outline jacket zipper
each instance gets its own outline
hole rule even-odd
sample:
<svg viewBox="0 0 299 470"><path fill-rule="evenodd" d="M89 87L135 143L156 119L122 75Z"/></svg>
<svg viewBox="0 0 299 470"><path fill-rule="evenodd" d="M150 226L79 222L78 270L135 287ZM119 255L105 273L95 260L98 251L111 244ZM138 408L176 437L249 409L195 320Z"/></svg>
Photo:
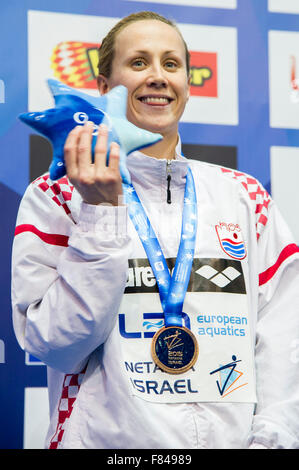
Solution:
<svg viewBox="0 0 299 470"><path fill-rule="evenodd" d="M171 204L171 192L170 188L171 176L171 160L167 160L166 167L167 185L167 203L170 204Z"/></svg>

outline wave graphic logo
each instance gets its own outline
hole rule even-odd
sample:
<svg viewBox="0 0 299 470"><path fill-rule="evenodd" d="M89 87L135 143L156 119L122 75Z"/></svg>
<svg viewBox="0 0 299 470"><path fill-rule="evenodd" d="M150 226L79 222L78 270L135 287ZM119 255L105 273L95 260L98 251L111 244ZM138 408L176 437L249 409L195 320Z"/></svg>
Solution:
<svg viewBox="0 0 299 470"><path fill-rule="evenodd" d="M159 329L163 327L164 325L164 320L160 320L162 321L155 322L145 321L143 323L143 327L147 330L151 330L149 329L155 328Z"/></svg>
<svg viewBox="0 0 299 470"><path fill-rule="evenodd" d="M218 223L220 224L215 226L215 227L220 245L223 251L233 259L241 260L246 257L246 248L243 239L241 230L238 224L234 224Z"/></svg>

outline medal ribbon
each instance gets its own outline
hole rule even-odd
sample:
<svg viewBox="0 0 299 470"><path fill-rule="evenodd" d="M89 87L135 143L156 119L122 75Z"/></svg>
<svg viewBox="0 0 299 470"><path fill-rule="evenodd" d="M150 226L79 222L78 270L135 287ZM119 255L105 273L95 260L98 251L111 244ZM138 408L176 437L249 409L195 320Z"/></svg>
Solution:
<svg viewBox="0 0 299 470"><path fill-rule="evenodd" d="M144 248L157 281L161 303L165 319L165 326L182 326L182 308L189 282L194 255L197 226L197 205L195 187L192 172L188 167L185 187L181 234L181 238L174 270L171 276L164 256L157 238L139 198L134 188L131 184L123 184L125 197L128 203L130 217L139 236Z"/></svg>

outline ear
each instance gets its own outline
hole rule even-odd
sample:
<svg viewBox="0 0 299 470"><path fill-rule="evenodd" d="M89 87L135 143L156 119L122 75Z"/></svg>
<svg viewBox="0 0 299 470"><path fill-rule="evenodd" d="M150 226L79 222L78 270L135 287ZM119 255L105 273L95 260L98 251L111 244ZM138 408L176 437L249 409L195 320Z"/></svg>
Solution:
<svg viewBox="0 0 299 470"><path fill-rule="evenodd" d="M100 94L102 95L106 94L109 90L110 89L108 83L107 77L101 74L99 74L97 78L97 83Z"/></svg>

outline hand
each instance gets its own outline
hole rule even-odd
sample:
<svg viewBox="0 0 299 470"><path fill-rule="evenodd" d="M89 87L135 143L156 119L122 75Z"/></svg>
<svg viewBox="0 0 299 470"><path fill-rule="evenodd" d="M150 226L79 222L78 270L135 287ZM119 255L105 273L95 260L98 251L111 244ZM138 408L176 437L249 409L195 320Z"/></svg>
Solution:
<svg viewBox="0 0 299 470"><path fill-rule="evenodd" d="M88 122L83 126L77 126L70 132L66 140L64 148L64 153L67 175L70 181L78 191L82 197L83 201L89 204L97 205L102 203L111 204L115 206L120 205L122 198L122 181L119 169L119 146L116 142L111 142L108 167L106 163L108 134L107 127L100 124L94 154L94 163L92 163L91 145L94 127L92 122Z"/></svg>

